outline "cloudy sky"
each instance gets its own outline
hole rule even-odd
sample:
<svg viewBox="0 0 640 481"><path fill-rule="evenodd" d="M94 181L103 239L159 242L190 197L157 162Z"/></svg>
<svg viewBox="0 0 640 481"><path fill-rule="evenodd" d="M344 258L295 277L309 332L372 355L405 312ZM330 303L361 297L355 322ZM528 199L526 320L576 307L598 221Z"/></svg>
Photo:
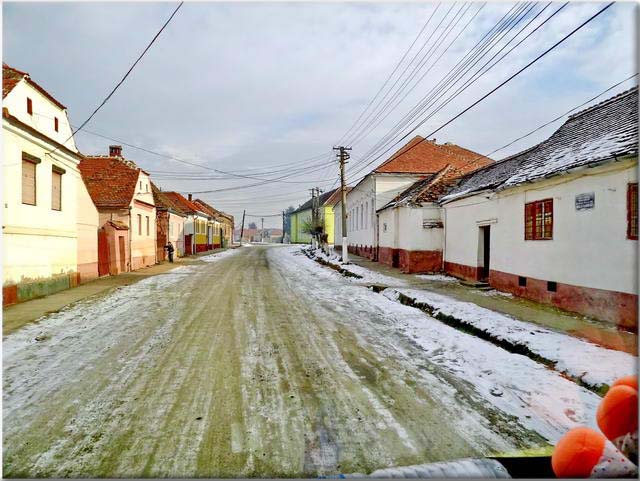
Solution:
<svg viewBox="0 0 640 481"><path fill-rule="evenodd" d="M339 140L353 146L348 178L352 183L402 145L396 142L427 115L427 121L410 135L428 135L566 35L606 4L572 2L527 37L563 4L521 4L519 14L512 3L185 3L130 77L85 129L91 133L78 133L76 141L82 153L106 153L112 139L161 154L157 155L124 144L123 154L151 173L156 183L164 189L191 193L240 218L244 209L251 215L277 214L290 205L297 206L309 197L308 189L317 186L325 190L335 187L338 170L330 150ZM67 106L72 125L79 125L107 95L176 7L177 3L3 3L3 60L24 71ZM617 3L525 72L463 116L435 134L438 143L452 142L486 155L635 73L635 4ZM508 13L518 15L486 45L481 54L468 60L449 83L440 83L497 22ZM557 123L491 156L496 160L537 143L561 124ZM352 131L348 131L391 74L391 78ZM411 110L424 98L428 101L422 117ZM598 100L633 86L634 78ZM265 226L280 226L279 217L265 218ZM195 167L167 157L201 165ZM476 77L464 91L456 92ZM522 40L505 58L501 57Z"/></svg>

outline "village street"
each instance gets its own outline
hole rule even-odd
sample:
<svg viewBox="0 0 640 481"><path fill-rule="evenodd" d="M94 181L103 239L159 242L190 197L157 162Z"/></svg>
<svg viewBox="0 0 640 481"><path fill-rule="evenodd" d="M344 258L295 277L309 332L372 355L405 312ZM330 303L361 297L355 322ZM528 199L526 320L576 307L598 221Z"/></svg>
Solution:
<svg viewBox="0 0 640 481"><path fill-rule="evenodd" d="M542 365L447 326L416 309L400 305L308 259L298 246L248 246L192 261L169 272L117 289L109 294L81 302L4 337L4 470L6 477L73 476L142 477L189 476L288 476L367 472L384 467L491 454L548 445L577 423L593 424L592 415L600 398Z"/></svg>

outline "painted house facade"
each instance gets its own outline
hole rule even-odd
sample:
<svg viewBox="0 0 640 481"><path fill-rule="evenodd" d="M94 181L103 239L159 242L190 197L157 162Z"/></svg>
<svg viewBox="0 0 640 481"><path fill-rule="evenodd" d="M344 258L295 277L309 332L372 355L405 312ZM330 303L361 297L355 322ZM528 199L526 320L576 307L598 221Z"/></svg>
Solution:
<svg viewBox="0 0 640 481"><path fill-rule="evenodd" d="M170 242L174 248L174 256L181 257L185 255L184 236L184 228L187 215L180 207L180 206L167 196L152 182L151 184L157 216L156 223L157 229L156 242L157 256L159 261L163 261L168 259L168 254L166 247Z"/></svg>
<svg viewBox="0 0 640 481"><path fill-rule="evenodd" d="M638 92L636 88L573 115L548 139L526 151L469 174L441 200L445 228L444 249L444 268L450 274L470 280L484 280L497 289L567 310L609 321L628 328L637 328L638 304L637 290L638 210L637 184L638 128Z"/></svg>
<svg viewBox="0 0 640 481"><path fill-rule="evenodd" d="M416 136L409 142L371 172L352 188L347 195L347 211L348 247L350 252L372 259L378 259L379 251L379 229L377 212L413 184L437 173L450 164L464 164L469 171L492 162L479 154L450 143L438 144L433 140L426 140L420 136ZM336 211L335 216L335 225L341 223L341 211ZM393 249L393 246L383 246L387 249ZM384 251L382 257L387 258Z"/></svg>
<svg viewBox="0 0 640 481"><path fill-rule="evenodd" d="M78 168L81 158L75 145L65 106L41 87L26 73L3 64L3 225L3 306L45 295L74 286L98 276L97 241L98 213L89 197Z"/></svg>
<svg viewBox="0 0 640 481"><path fill-rule="evenodd" d="M310 199L289 214L291 230L290 243L311 243L312 236L307 232L304 232L306 226L310 224L312 219L312 208L314 200ZM324 233L331 235L327 243L332 244L334 240L334 219L333 206L327 202L336 191L335 189L330 191L322 193L318 200L320 221L323 227Z"/></svg>
<svg viewBox="0 0 640 481"><path fill-rule="evenodd" d="M122 236L118 236L117 244L111 245L109 251L116 250L120 259L128 254L128 258L124 264L118 263L117 272L136 270L157 263L156 238L157 233L156 222L156 212L149 174L137 167L135 163L122 157L122 146L112 145L109 149L109 155L101 156L85 156L80 163L80 170L90 195L99 212L99 223L102 228L108 222L114 222L119 226L128 227L128 245L122 246ZM113 258L105 259L105 251L99 251L99 264L103 265L101 274L105 274L104 265L113 266Z"/></svg>
<svg viewBox="0 0 640 481"><path fill-rule="evenodd" d="M173 191L163 191L164 196L168 198L176 207L186 215L184 219L183 239L184 255L190 255L208 250L210 244L208 238L207 228L209 221L209 217L199 206L194 203L192 198L186 198L180 193Z"/></svg>

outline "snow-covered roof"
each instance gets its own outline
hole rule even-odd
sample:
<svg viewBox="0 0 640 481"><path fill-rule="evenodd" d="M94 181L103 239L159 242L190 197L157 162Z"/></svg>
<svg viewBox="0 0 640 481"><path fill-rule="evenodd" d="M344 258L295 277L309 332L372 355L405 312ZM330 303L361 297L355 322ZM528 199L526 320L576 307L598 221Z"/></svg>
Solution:
<svg viewBox="0 0 640 481"><path fill-rule="evenodd" d="M570 169L638 153L638 88L636 87L570 116L564 124L548 139L531 148L468 174L442 200L447 201L482 190L493 189L499 190L548 177Z"/></svg>

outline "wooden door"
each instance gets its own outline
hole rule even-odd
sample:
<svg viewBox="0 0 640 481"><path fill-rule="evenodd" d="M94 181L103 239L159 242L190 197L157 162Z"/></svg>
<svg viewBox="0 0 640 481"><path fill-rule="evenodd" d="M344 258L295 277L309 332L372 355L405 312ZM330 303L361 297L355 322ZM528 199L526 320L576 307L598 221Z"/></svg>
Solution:
<svg viewBox="0 0 640 481"><path fill-rule="evenodd" d="M99 276L109 275L109 267L110 263L109 248L107 234L104 228L98 229L98 272Z"/></svg>
<svg viewBox="0 0 640 481"><path fill-rule="evenodd" d="M126 255L125 240L124 236L119 236L118 238L119 242L118 246L119 248L120 269L121 273L126 271Z"/></svg>

